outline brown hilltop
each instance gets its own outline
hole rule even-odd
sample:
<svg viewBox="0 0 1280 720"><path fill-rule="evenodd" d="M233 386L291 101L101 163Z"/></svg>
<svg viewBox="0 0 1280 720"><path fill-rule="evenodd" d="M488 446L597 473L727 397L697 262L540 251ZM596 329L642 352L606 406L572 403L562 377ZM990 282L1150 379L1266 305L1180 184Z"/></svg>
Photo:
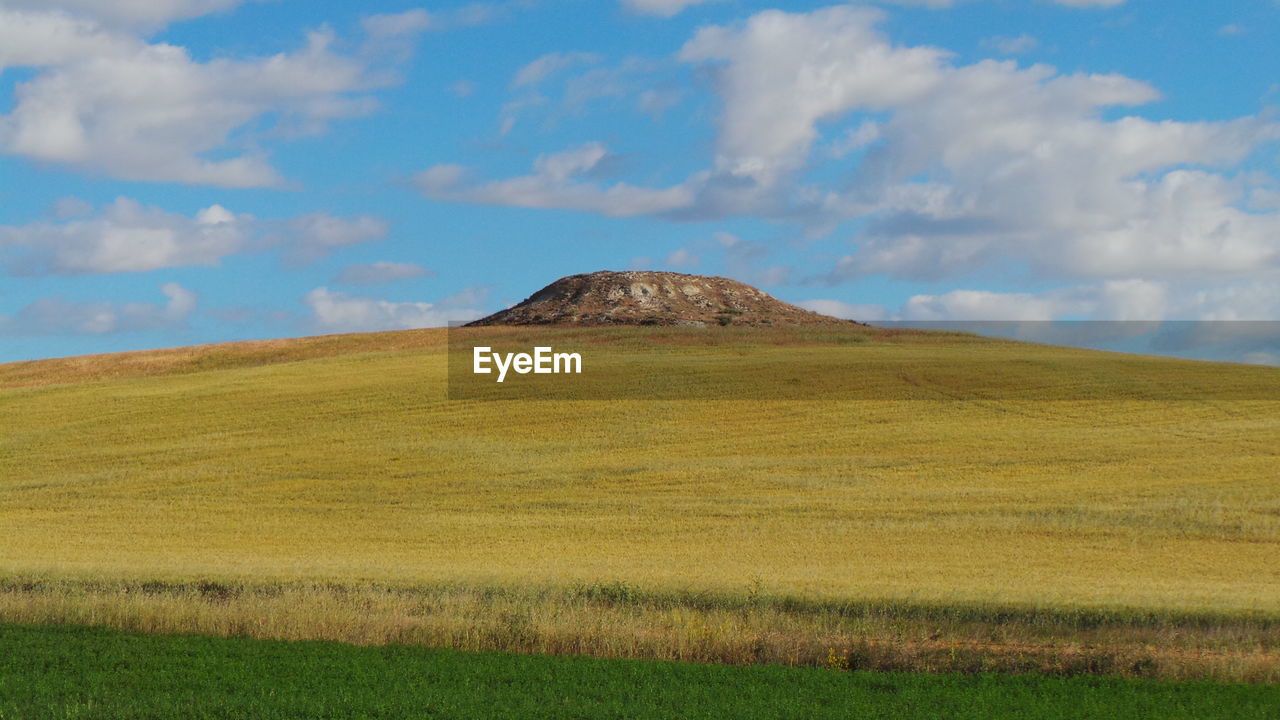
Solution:
<svg viewBox="0 0 1280 720"><path fill-rule="evenodd" d="M471 326L500 325L668 325L797 326L846 325L852 322L812 312L778 300L752 286L725 278L656 271L600 271L564 277L543 288L518 305L472 322Z"/></svg>

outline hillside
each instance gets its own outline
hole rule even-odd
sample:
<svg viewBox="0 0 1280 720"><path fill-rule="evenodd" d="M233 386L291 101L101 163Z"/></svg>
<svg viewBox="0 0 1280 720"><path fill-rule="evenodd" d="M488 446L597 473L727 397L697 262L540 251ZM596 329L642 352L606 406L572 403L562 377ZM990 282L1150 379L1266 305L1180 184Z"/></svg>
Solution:
<svg viewBox="0 0 1280 720"><path fill-rule="evenodd" d="M736 637L809 638L796 648L776 647L777 662L825 657L823 631L861 621L838 614L811 620L774 614L705 616L694 604L675 622L670 605L604 605L615 623L601 630L580 597L791 597L814 603L1022 608L1270 617L1280 605L1280 485L1280 372L1266 368L1129 356L847 324L839 328L469 328L486 342L545 342L593 353L611 347L636 375L684 364L701 371L678 400L448 401L445 330L430 330L228 345L0 365L0 618L118 618L123 627L236 631L387 642L456 606L455 624L420 625L445 645L509 637L510 648L689 658L747 658ZM268 588L274 583L443 588L420 606L393 594L324 596L255 589L241 604L217 605L200 589L191 608L162 588L200 580ZM1279 668L1280 639L1272 628L1250 640L1248 660L1226 631L1186 631L1168 662ZM947 645L997 631L964 625L986 616L967 609L964 623L908 619L912 657L956 658ZM705 378L727 376L744 389L787 372L794 394L761 401L744 392L704 392ZM671 636L671 650L648 649L635 638ZM463 602L452 594L479 587L503 588ZM1036 656L1025 648L999 651L1014 659ZM508 601L500 621L480 620ZM1165 642L1143 634L1133 648ZM72 591L58 583L94 583Z"/></svg>
<svg viewBox="0 0 1280 720"><path fill-rule="evenodd" d="M789 326L843 326L851 322L812 312L780 301L751 286L725 278L656 271L599 272L564 277L543 288L515 306L470 323L474 326L499 325L564 325Z"/></svg>

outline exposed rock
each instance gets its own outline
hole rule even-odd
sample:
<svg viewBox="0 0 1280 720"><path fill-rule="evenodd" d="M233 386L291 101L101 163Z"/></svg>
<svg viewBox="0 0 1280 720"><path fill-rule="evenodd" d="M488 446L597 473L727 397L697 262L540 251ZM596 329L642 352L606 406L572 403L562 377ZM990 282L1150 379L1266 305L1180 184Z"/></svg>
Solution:
<svg viewBox="0 0 1280 720"><path fill-rule="evenodd" d="M600 271L564 277L543 288L518 305L470 323L474 326L495 325L586 325L783 326L847 325L852 322L812 312L778 300L751 286L725 278L656 271Z"/></svg>

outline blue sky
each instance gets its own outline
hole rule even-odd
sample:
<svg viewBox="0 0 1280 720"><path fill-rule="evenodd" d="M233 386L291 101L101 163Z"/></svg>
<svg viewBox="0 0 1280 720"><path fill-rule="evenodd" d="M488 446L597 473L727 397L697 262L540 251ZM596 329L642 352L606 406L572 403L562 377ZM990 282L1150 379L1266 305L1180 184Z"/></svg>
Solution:
<svg viewBox="0 0 1280 720"><path fill-rule="evenodd" d="M1274 60L1280 5L1270 0L1210 3L1188 0L925 0L854 4L665 0L518 0L484 3L347 2L306 0L0 0L0 361L245 339L438 325L496 311L563 275L600 269L662 269L731 276L813 309L863 320L1274 320L1280 318L1280 71Z"/></svg>

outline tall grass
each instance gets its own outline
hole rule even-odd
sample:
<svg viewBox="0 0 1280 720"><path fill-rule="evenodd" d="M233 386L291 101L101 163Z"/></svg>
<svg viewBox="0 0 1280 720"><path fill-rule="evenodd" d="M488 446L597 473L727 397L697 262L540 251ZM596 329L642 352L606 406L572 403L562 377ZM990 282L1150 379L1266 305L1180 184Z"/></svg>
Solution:
<svg viewBox="0 0 1280 720"><path fill-rule="evenodd" d="M469 650L747 664L776 664L846 670L904 670L938 672L1038 672L1251 682L1280 682L1280 614L1259 616L1161 612L1136 609L1079 609L960 604L930 605L875 601L818 602L755 593L749 588L737 594L651 592L623 583L594 583L565 588L311 584L249 584L208 580L185 582L75 582L13 577L0 584L0 621L19 624L93 625L131 631L302 640L331 640L360 645L408 644Z"/></svg>

